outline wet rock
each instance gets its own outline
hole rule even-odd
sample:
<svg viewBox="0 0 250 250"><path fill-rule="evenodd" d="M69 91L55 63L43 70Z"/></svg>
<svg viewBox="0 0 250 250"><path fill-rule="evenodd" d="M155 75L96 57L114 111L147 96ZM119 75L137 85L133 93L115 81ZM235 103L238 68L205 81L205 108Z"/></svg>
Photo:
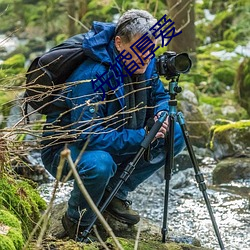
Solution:
<svg viewBox="0 0 250 250"><path fill-rule="evenodd" d="M216 165L216 167L213 172L213 183L216 184L227 183L233 180L243 179L249 179L250 177L250 158L245 158L241 157L243 158L228 158L221 161Z"/></svg>
<svg viewBox="0 0 250 250"><path fill-rule="evenodd" d="M180 249L193 250L197 249L204 250L208 250L208 248L201 247L200 241L194 237L187 236L183 235L176 235L171 231L166 239L166 243L162 243L161 238L161 231L159 227L153 224L147 219L141 219L140 223L134 226L129 226L125 224L119 222L104 213L105 218L108 223L112 229L114 233L119 239L120 243L124 246L124 249L134 249L134 241L139 230L140 234L139 239L139 243L140 249ZM52 210L51 220L47 231L47 235L44 241L46 244L46 239L54 239L54 244L60 243L62 239L57 239L57 235L62 235L64 230L61 223L61 217L65 212L68 205L64 202L54 206ZM100 224L97 228L101 234L100 230L104 230ZM111 237L105 242L112 243ZM67 238L63 239L65 244L68 244ZM97 246L95 249L102 249ZM74 243L77 245L78 243ZM108 237L108 235L105 236Z"/></svg>
<svg viewBox="0 0 250 250"><path fill-rule="evenodd" d="M176 189L185 187L190 185L190 177L193 176L193 169L190 168L179 172L173 175L171 179L170 186L172 189Z"/></svg>
<svg viewBox="0 0 250 250"><path fill-rule="evenodd" d="M227 157L238 156L245 156L250 157L250 120L241 120L243 121L233 122L223 125L216 125L211 128L211 138L209 147L213 151L215 159L220 160Z"/></svg>

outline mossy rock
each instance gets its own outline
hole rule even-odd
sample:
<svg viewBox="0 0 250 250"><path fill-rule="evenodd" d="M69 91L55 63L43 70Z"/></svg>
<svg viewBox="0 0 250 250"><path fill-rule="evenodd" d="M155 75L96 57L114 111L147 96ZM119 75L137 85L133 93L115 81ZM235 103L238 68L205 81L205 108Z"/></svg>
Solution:
<svg viewBox="0 0 250 250"><path fill-rule="evenodd" d="M249 179L250 177L250 158L243 157L241 158L233 158L229 157L219 162L216 166L213 172L213 183L216 184L227 183L234 180L245 179Z"/></svg>
<svg viewBox="0 0 250 250"><path fill-rule="evenodd" d="M17 217L12 214L8 211L3 209L0 209L0 249L9 250L17 250L21 249L24 243L24 240L22 234L21 224Z"/></svg>
<svg viewBox="0 0 250 250"><path fill-rule="evenodd" d="M215 125L211 127L210 134L211 137L209 147L213 151L215 159L221 159L232 156L240 156L238 155L250 156L248 151L250 146L250 120L244 120L242 121L234 122L224 125Z"/></svg>
<svg viewBox="0 0 250 250"><path fill-rule="evenodd" d="M226 92L220 95L212 96L205 93L200 93L198 97L199 99L199 106L203 113L206 118L213 123L218 119L226 119L231 121L237 121L245 119L248 119L249 117L246 110L242 107L239 104L235 98L233 93L230 91L226 91Z"/></svg>
<svg viewBox="0 0 250 250"><path fill-rule="evenodd" d="M171 242L163 243L161 241L142 239L144 240L139 240L138 246L138 250L153 250L151 249L158 250L205 250L207 249L208 250L208 248L194 246L188 244ZM134 239L130 239L118 238L120 243L124 249L125 250L132 250L134 249L135 241ZM114 245L113 239L110 238L106 241L111 244Z"/></svg>
<svg viewBox="0 0 250 250"><path fill-rule="evenodd" d="M163 243L159 240L159 241L148 239L139 239L138 250L212 250L204 247L200 247L188 244L171 242ZM94 242L90 244L75 242L73 240L67 241L63 240L59 240L48 238L50 239L44 239L42 246L45 249L49 249L72 250L82 250L80 249L89 250L100 250L104 249L100 242ZM135 243L134 239L127 239L119 237L118 236L118 240L124 250L134 250ZM113 239L110 238L109 237L105 243L110 250L114 250L119 249L115 245ZM34 243L30 245L31 249L42 249L36 247Z"/></svg>
<svg viewBox="0 0 250 250"><path fill-rule="evenodd" d="M36 190L25 180L17 180L6 175L2 173L0 180L0 206L4 207L17 217L21 222L22 229L24 238L27 238L29 234L33 229L36 223L39 219L41 215L41 211L46 209L46 204L44 200L40 196Z"/></svg>

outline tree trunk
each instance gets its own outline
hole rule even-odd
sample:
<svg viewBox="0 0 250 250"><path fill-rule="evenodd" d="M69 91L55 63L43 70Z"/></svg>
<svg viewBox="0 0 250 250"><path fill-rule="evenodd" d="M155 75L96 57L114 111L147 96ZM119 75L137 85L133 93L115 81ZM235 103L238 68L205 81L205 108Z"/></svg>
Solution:
<svg viewBox="0 0 250 250"><path fill-rule="evenodd" d="M72 36L76 34L76 23L75 23L76 21L71 18L77 19L76 18L76 5L75 0L69 0L67 4L68 13L70 17L69 16L68 27L68 32L69 36Z"/></svg>
<svg viewBox="0 0 250 250"><path fill-rule="evenodd" d="M80 21L87 12L87 0L82 0L80 1L79 2L79 6L78 17Z"/></svg>
<svg viewBox="0 0 250 250"><path fill-rule="evenodd" d="M176 31L182 30L181 34L173 38L168 47L168 50L170 50L174 51L178 53L183 52L188 52L191 57L193 61L195 61L196 55L195 51L196 51L195 25L194 23L195 21L195 13L194 8L195 0L177 0L179 1L173 0L167 0L167 3L169 11L169 16L167 17L171 18L171 20L175 22L174 27L175 25L176 33L178 32Z"/></svg>

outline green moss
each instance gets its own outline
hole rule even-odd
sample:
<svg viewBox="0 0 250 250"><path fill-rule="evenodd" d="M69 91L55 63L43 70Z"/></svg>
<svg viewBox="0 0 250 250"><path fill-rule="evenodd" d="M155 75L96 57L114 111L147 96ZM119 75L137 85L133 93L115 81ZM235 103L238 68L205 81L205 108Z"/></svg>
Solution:
<svg viewBox="0 0 250 250"><path fill-rule="evenodd" d="M0 212L0 224L2 224L5 226L9 226L8 233L2 238L1 236L0 245L0 249L21 249L23 245L24 242L22 234L21 224L19 220L12 214L9 211L1 209Z"/></svg>
<svg viewBox="0 0 250 250"><path fill-rule="evenodd" d="M215 69L214 73L213 74L213 78L216 80L220 81L220 82L225 84L229 86L232 86L234 82L235 74L236 76L235 70L232 69L227 67L220 67L222 68Z"/></svg>
<svg viewBox="0 0 250 250"><path fill-rule="evenodd" d="M16 217L6 210L0 209L0 221L6 225L17 229L20 230L21 230L21 224L20 222Z"/></svg>
<svg viewBox="0 0 250 250"><path fill-rule="evenodd" d="M169 242L167 243L162 243L161 241L149 240L139 241L138 248L140 250L153 250L151 249L158 250L195 250L204 249L206 248L198 247L197 247L193 245L184 244L180 243ZM129 239L119 238L118 239L124 250L133 250L134 248L135 242L133 239ZM106 242L111 244L114 245L113 242L113 241L110 237Z"/></svg>
<svg viewBox="0 0 250 250"><path fill-rule="evenodd" d="M228 148L228 151L230 151L234 152L233 147L235 146L230 141L230 137L225 135L227 135L233 131L235 139L234 143L236 143L236 141L241 142L247 144L250 140L250 133L245 133L245 131L249 130L250 126L250 120L242 120L244 121L233 122L228 124L222 125L215 125L211 127L210 132L210 142L209 146L211 150L214 150L214 142L215 138L217 138L216 140L220 141L221 144L226 144Z"/></svg>
<svg viewBox="0 0 250 250"><path fill-rule="evenodd" d="M238 121L240 122L231 123L224 125L222 125L220 126L221 125L215 126L214 134L215 133L223 132L234 129L240 130L242 129L249 128L250 126L250 121Z"/></svg>
<svg viewBox="0 0 250 250"><path fill-rule="evenodd" d="M20 230L21 231L16 231L16 229L12 228L11 228L7 236L11 239L16 249L21 249L24 244L23 236L22 235L22 231Z"/></svg>
<svg viewBox="0 0 250 250"><path fill-rule="evenodd" d="M0 233L0 249L5 250L16 250L15 246L12 240L6 235L1 235Z"/></svg>
<svg viewBox="0 0 250 250"><path fill-rule="evenodd" d="M23 54L17 54L13 56L4 61L4 63L2 65L2 69L9 69L11 67L21 68L24 67L25 62L25 58Z"/></svg>
<svg viewBox="0 0 250 250"><path fill-rule="evenodd" d="M220 41L217 43L227 51L230 52L234 51L237 46L237 43L233 40L222 40L224 41Z"/></svg>
<svg viewBox="0 0 250 250"><path fill-rule="evenodd" d="M6 60L1 64L0 83L1 85L5 85L6 84L9 86L18 86L22 84L24 82L25 78L25 71L26 73L25 66L25 56L22 54L16 54Z"/></svg>
<svg viewBox="0 0 250 250"><path fill-rule="evenodd" d="M30 231L31 232L34 227L35 223L39 220L40 216L40 211L45 209L46 205L45 201L41 198L36 190L30 185L26 182L21 180L15 180L7 176L3 176L5 177L0 179L0 204L13 213L21 222L23 232L25 239L28 235Z"/></svg>
<svg viewBox="0 0 250 250"><path fill-rule="evenodd" d="M215 107L222 107L223 102L224 104L224 99L221 97L214 97L207 95L201 95L199 98L200 103L204 103L209 104Z"/></svg>
<svg viewBox="0 0 250 250"><path fill-rule="evenodd" d="M211 105L213 108L211 113L207 115L207 118L213 121L217 119L225 119L225 118L231 121L237 121L247 119L249 119L249 115L248 115L246 110L242 107L240 105L236 99L233 92L229 90L224 93L220 95L209 95L206 93L199 93L198 100L199 98L199 103L200 105L205 104ZM224 108L228 106L234 108L231 112L227 112L225 115L225 110ZM234 113L233 110L234 110L236 111Z"/></svg>

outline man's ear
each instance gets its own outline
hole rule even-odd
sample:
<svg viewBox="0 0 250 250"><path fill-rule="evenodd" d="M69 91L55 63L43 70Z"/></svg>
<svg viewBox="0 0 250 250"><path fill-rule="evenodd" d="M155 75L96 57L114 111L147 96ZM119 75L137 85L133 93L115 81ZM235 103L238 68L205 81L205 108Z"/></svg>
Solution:
<svg viewBox="0 0 250 250"><path fill-rule="evenodd" d="M115 39L115 44L116 48L120 53L122 49L122 41L120 36L116 36Z"/></svg>

